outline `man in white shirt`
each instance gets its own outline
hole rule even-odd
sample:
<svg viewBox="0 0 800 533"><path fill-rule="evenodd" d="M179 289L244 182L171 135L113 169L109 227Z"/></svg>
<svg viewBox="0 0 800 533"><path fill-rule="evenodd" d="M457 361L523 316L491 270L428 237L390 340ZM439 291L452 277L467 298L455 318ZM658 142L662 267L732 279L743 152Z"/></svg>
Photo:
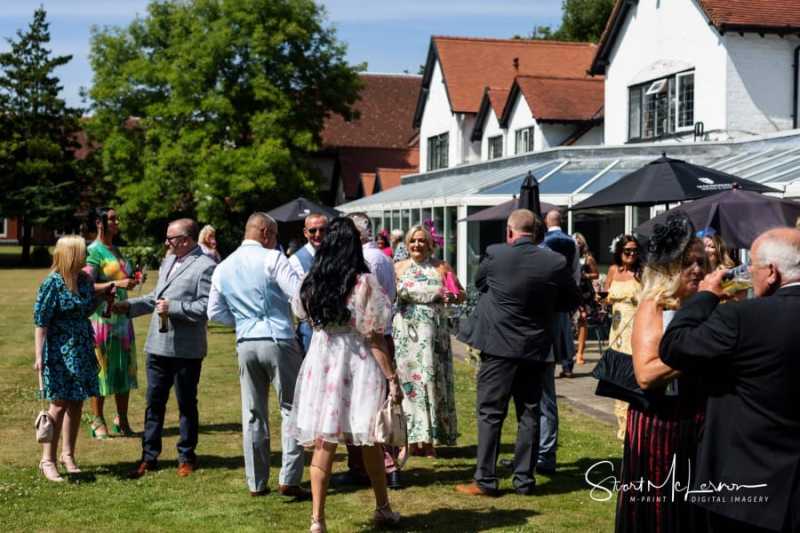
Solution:
<svg viewBox="0 0 800 533"><path fill-rule="evenodd" d="M279 493L302 500L309 497L309 492L300 487L304 466L303 448L289 435L288 421L292 406L295 385L302 360L302 353L296 339L289 300L299 291L300 278L282 253L274 249L277 242L277 223L265 213L254 213L247 221L244 238L239 248L218 265L212 277L208 308L208 319L235 327L241 391L243 439L246 479L252 496L267 495L270 459L269 426L267 409L268 387L271 382L276 390L282 418L282 464L279 483Z"/></svg>
<svg viewBox="0 0 800 533"><path fill-rule="evenodd" d="M313 262L316 251L320 247L326 232L328 220L326 215L319 213L312 213L306 216L304 223L304 235L308 242L289 258L289 263L293 269L302 280L310 269ZM312 329L307 322L301 321L298 326L297 331L297 337L301 344L304 354L307 353L310 344L312 333Z"/></svg>

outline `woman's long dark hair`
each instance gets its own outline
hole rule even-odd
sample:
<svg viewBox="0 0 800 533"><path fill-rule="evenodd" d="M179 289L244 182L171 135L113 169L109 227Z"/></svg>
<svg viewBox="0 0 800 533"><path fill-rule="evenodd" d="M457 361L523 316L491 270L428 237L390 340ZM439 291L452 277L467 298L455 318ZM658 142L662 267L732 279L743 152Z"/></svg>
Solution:
<svg viewBox="0 0 800 533"><path fill-rule="evenodd" d="M638 281L641 277L643 266L642 255L644 251L640 242L634 235L626 234L619 238L615 244L613 258L614 263L617 267L621 267L623 262L622 260L623 250L626 244L633 242L637 245L639 252L633 265L632 270L634 276Z"/></svg>
<svg viewBox="0 0 800 533"><path fill-rule="evenodd" d="M98 222L101 224L104 231L108 231L108 212L114 209L111 207L104 206L102 207L97 207L91 210L89 214L89 227L90 231L95 230Z"/></svg>
<svg viewBox="0 0 800 533"><path fill-rule="evenodd" d="M346 305L348 296L355 285L359 274L369 272L368 266L364 260L360 234L352 220L348 218L336 217L327 227L327 232L315 256L314 262L301 287L300 296L306 313L314 326L324 327L329 325L344 324L348 323L351 317Z"/></svg>

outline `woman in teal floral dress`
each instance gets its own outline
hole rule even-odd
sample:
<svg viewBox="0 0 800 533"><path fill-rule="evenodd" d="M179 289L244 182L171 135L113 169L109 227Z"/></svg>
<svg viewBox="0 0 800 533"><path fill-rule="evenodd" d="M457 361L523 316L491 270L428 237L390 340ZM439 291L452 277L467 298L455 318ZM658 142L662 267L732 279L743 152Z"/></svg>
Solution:
<svg viewBox="0 0 800 533"><path fill-rule="evenodd" d="M74 455L83 401L88 397L98 395L97 365L94 353L94 336L91 324L88 318L97 305L92 279L81 271L85 263L86 247L83 238L76 236L61 237L56 245L52 271L39 288L34 309L35 335L35 370L40 373L44 399L50 400L49 413L55 423L52 442L44 444L40 468L45 477L52 481L63 481L56 467L56 454L59 437L64 426L61 462L69 473L81 472L75 463Z"/></svg>
<svg viewBox="0 0 800 533"><path fill-rule="evenodd" d="M410 255L409 259L396 263L398 311L393 320L393 331L396 353L397 372L404 391L403 408L407 417L410 454L435 457L434 445L455 445L458 433L454 389L453 362L448 324L444 304L463 301L464 293L448 264L431 257L435 243L429 231L420 225L410 229L406 237L406 246ZM409 450L401 450L401 461L408 454Z"/></svg>

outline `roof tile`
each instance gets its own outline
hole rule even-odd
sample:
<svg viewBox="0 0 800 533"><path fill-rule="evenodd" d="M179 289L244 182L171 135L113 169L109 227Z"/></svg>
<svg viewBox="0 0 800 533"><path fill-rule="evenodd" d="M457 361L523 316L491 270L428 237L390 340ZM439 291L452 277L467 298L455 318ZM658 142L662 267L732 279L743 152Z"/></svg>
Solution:
<svg viewBox="0 0 800 533"><path fill-rule="evenodd" d="M569 79L519 76L515 81L529 106L534 117L539 121L561 121L565 122L594 120L602 117L602 110L604 102L604 81L600 79Z"/></svg>

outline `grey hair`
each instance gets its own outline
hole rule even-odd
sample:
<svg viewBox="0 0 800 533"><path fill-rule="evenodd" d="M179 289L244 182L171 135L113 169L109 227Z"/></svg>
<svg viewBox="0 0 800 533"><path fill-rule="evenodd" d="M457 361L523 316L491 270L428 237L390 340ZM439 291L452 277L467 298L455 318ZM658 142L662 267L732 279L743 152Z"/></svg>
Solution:
<svg viewBox="0 0 800 533"><path fill-rule="evenodd" d="M362 242L371 241L372 239L372 224L370 218L365 213L358 212L349 214L346 216L353 221L359 231Z"/></svg>
<svg viewBox="0 0 800 533"><path fill-rule="evenodd" d="M759 263L774 265L780 274L783 280L800 280L800 246L798 243L786 240L781 238L777 235L765 235L758 247L755 254Z"/></svg>
<svg viewBox="0 0 800 533"><path fill-rule="evenodd" d="M405 234L402 229L397 228L391 231L391 236L392 240L402 241L404 238Z"/></svg>

